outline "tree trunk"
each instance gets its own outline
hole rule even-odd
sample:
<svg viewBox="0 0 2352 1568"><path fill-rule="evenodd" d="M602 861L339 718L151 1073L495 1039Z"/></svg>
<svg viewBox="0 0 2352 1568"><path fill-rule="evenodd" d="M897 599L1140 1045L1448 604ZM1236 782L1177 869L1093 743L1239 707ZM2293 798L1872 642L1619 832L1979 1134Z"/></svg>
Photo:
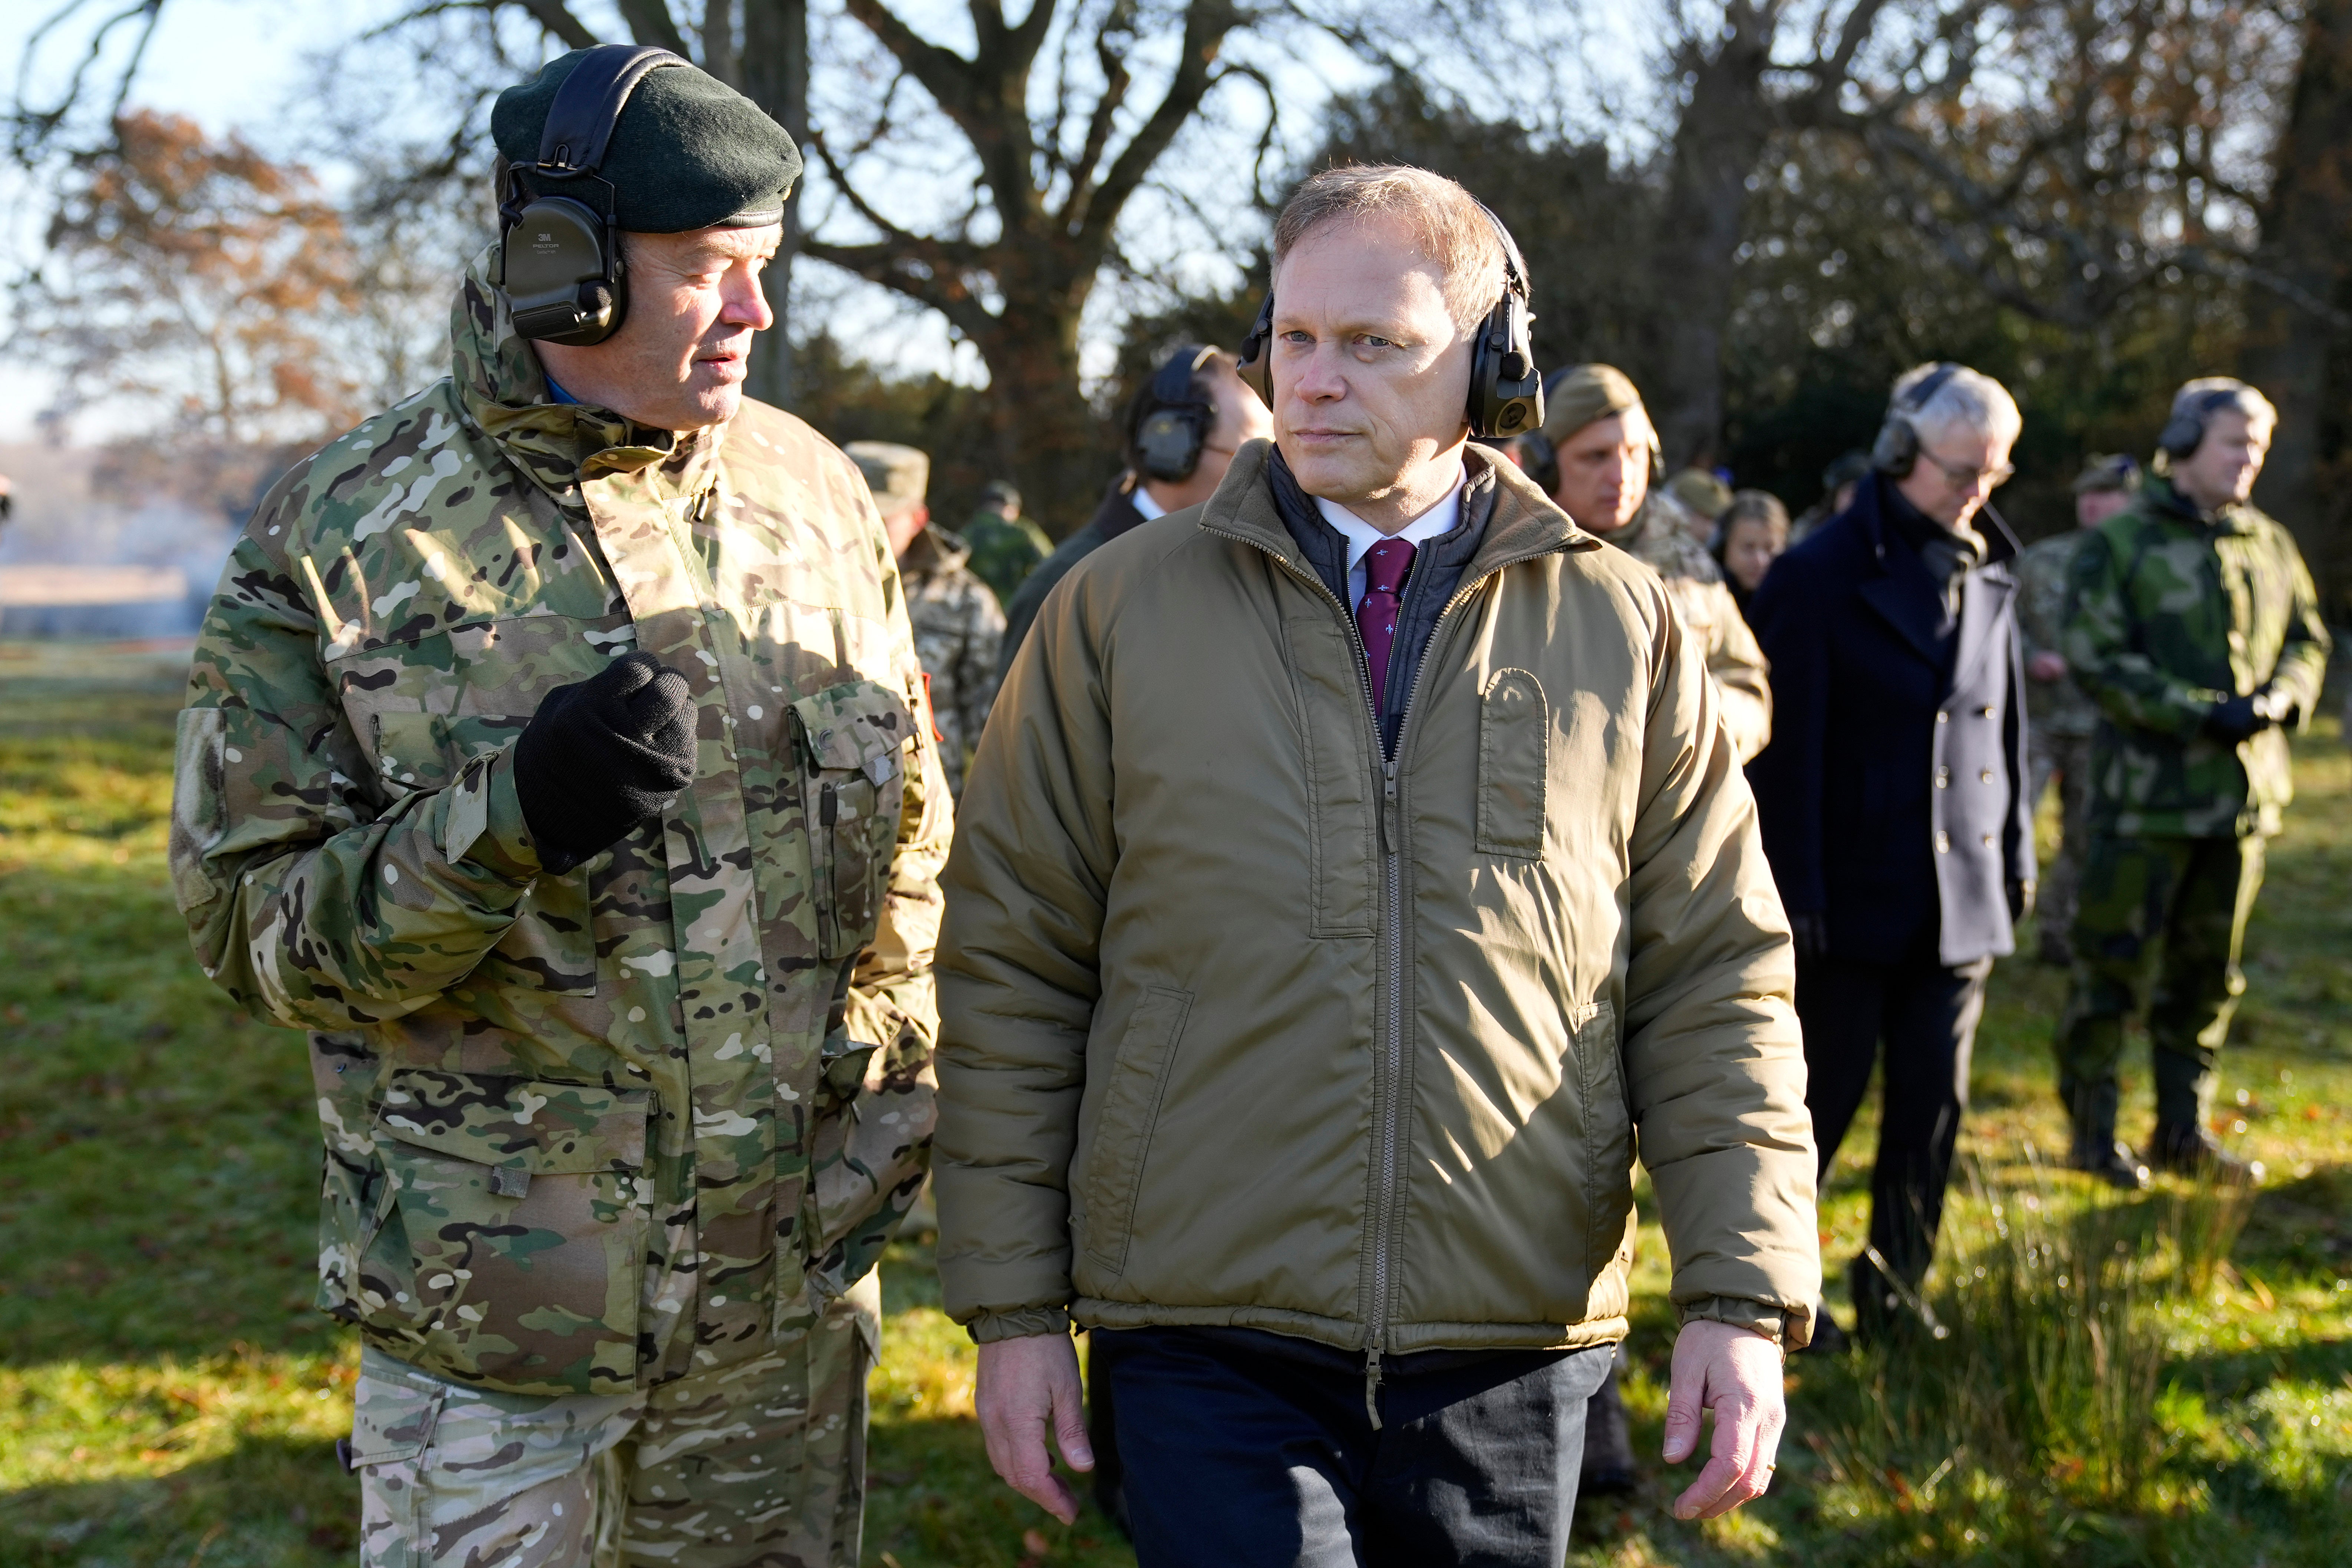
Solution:
<svg viewBox="0 0 2352 1568"><path fill-rule="evenodd" d="M1734 1L1724 9L1723 31L1710 54L1694 41L1684 47L1692 91L1672 142L1668 184L1657 233L1663 275L1673 279L1674 309L1664 312L1658 353L1662 384L1644 390L1670 467L1709 463L1719 450L1723 416L1723 344L1736 283L1736 260L1749 196L1748 181L1771 134L1771 111L1762 88L1776 22L1772 7Z"/></svg>
<svg viewBox="0 0 2352 1568"><path fill-rule="evenodd" d="M2247 328L2238 368L2279 406L2279 425L2257 495L2258 502L2294 531L2331 600L2352 587L2352 550L2344 507L2338 500L2352 431L2341 415L2344 334L2311 304L2343 309L2349 293L2345 245L2346 215L2352 212L2352 0L2313 0L2306 16L2305 46L2288 117L2271 162L2273 181L2247 300Z"/></svg>
<svg viewBox="0 0 2352 1568"><path fill-rule="evenodd" d="M738 63L744 92L782 126L807 156L809 62L806 0L744 0L741 57ZM789 299L793 258L800 241L798 217L803 177L787 198L779 251L764 275L765 294L776 319L772 329L756 336L747 379L748 395L783 408L793 402L793 363Z"/></svg>
<svg viewBox="0 0 2352 1568"><path fill-rule="evenodd" d="M989 405L999 447L1024 498L1024 511L1056 540L1066 536L1090 519L1113 460L1105 430L1081 391L1076 325L1087 289L1081 287L1078 305L1066 310L1054 309L1051 295L1024 297L1037 301L1028 307L1012 302L1025 298L1009 289L1002 322L976 342L990 371Z"/></svg>

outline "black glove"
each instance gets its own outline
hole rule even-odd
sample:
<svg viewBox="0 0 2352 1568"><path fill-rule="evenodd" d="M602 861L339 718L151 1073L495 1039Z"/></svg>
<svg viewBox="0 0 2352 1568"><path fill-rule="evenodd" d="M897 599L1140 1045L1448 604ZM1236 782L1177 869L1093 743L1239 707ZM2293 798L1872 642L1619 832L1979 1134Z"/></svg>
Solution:
<svg viewBox="0 0 2352 1568"><path fill-rule="evenodd" d="M1801 960L1816 963L1828 955L1829 942L1826 917L1822 913L1790 913L1789 919L1796 953Z"/></svg>
<svg viewBox="0 0 2352 1568"><path fill-rule="evenodd" d="M2209 710L2203 723L2206 732L2216 739L2233 744L2248 741L2275 721L2263 700L2264 693L2230 698L2215 704Z"/></svg>
<svg viewBox="0 0 2352 1568"><path fill-rule="evenodd" d="M2021 922L2032 915L2036 906L2037 884L2032 880L2011 880L2007 886L2008 906L2013 922Z"/></svg>
<svg viewBox="0 0 2352 1568"><path fill-rule="evenodd" d="M559 876L617 841L641 822L665 812L694 777L696 755L690 687L686 678L641 650L623 656L588 680L550 690L516 744L514 763L517 794L544 869Z"/></svg>

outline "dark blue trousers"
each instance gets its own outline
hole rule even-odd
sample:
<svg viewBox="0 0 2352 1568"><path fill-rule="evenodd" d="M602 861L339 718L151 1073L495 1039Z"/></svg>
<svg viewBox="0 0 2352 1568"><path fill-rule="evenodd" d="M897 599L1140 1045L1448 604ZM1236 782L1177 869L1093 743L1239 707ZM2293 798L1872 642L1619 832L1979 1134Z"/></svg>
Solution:
<svg viewBox="0 0 2352 1568"><path fill-rule="evenodd" d="M1363 1358L1286 1336L1234 1329L1095 1331L1117 1350L1108 1360L1124 1492L1140 1568L1558 1568L1567 1552L1583 1443L1584 1405L1611 1366L1610 1346L1575 1352L1432 1352L1384 1361L1378 1397L1381 1426L1371 1425Z"/></svg>

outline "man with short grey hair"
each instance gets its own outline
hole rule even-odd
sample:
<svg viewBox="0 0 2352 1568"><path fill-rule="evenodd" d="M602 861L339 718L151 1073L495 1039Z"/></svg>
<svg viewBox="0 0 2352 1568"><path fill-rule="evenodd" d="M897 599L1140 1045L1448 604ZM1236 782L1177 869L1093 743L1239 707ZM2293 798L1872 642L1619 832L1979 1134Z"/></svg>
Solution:
<svg viewBox="0 0 2352 1568"><path fill-rule="evenodd" d="M1586 1404L1625 1331L1635 1142L1656 1190L1681 1319L1666 1421L1666 1459L1695 1453L1703 1407L1716 1411L1711 1458L1675 1506L1682 1518L1725 1512L1766 1489L1782 1422L1780 1352L1805 1340L1819 1262L1787 934L1704 658L1654 573L1581 531L1508 462L1467 437L1517 433L1540 422L1520 268L1494 220L1450 180L1394 167L1332 170L1307 181L1276 223L1272 293L1243 362L1269 389L1276 440L1247 444L1207 502L1140 525L1083 559L1048 598L1010 673L968 782L945 931L940 1262L946 1310L981 1342L976 1405L999 1475L1066 1520L1076 1505L1047 1449L1089 1468L1071 1323L1121 1342L1109 1365L1129 1516L1143 1568L1467 1562L1557 1568L1567 1550Z"/></svg>
<svg viewBox="0 0 2352 1568"><path fill-rule="evenodd" d="M1989 505L2022 420L1999 383L1956 363L1918 365L1897 379L1866 478L1850 508L1778 559L1751 602L1750 616L1771 669L1776 731L1751 768L1768 850L1795 933L1809 1097L1824 1177L1884 1054L1885 1105L1874 1177L1870 1242L1849 1269L1860 1330L1883 1329L1928 1268L1967 1093L1973 1035L1994 957L2013 951L2013 923L2030 909L2035 875L2024 752L2023 673L2013 614L2015 541Z"/></svg>

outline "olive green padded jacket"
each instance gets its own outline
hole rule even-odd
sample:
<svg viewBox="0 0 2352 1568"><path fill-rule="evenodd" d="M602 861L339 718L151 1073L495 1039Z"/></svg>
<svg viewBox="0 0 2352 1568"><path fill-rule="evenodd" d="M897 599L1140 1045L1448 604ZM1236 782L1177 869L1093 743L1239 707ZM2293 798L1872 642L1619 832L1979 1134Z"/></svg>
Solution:
<svg viewBox="0 0 2352 1568"><path fill-rule="evenodd" d="M1704 658L1653 570L1583 532L1504 463L1483 541L1428 643L1391 764L1381 761L1353 618L1300 558L1264 479L1271 446L1247 446L1209 502L1141 526L1087 556L1054 592L1010 671L971 773L949 868L940 962L940 1263L947 1310L982 1342L1084 1326L1246 1325L1379 1356L1436 1348L1582 1346L1625 1334L1637 1148L1654 1185L1682 1315L1743 1323L1803 1344L1820 1283L1811 1136L1788 927Z"/></svg>

